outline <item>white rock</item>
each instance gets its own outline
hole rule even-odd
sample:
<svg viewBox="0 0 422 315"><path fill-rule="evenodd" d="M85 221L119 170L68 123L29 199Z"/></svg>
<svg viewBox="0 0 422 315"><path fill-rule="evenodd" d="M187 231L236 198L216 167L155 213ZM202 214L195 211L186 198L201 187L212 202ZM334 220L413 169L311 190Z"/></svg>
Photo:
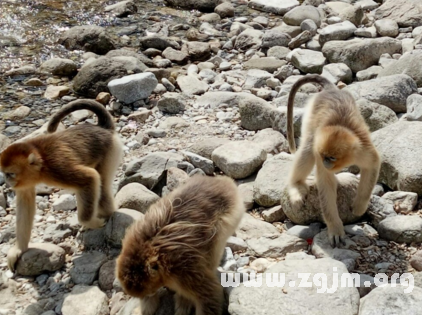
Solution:
<svg viewBox="0 0 422 315"><path fill-rule="evenodd" d="M129 104L139 100L148 98L152 92L157 86L158 82L154 74L150 72L140 73L127 76L117 79L113 80L108 83L108 87L112 95L116 97L120 101L124 103Z"/></svg>
<svg viewBox="0 0 422 315"><path fill-rule="evenodd" d="M55 211L66 210L72 210L76 208L76 199L73 195L69 194L62 194L53 204L53 208Z"/></svg>

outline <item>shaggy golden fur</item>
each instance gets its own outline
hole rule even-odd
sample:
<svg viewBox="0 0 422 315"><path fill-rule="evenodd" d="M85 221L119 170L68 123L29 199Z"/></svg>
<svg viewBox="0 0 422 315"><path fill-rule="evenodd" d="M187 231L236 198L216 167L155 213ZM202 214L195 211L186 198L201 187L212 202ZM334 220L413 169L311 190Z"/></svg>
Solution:
<svg viewBox="0 0 422 315"><path fill-rule="evenodd" d="M360 113L351 94L346 91L340 90L324 77L317 75L306 75L294 84L289 95L288 106L288 140L291 153L296 152L293 127L293 106L295 94L302 85L309 83L317 83L325 89L312 98L309 103L302 121L301 144L296 154L289 181L289 191L292 207L299 210L303 203L303 199L309 190L305 182L315 163L317 184L324 219L327 225L331 244L334 246L340 242L344 243L344 231L343 224L339 216L336 203L337 195L337 181L334 174L346 167L356 164L360 169L361 177L356 198L352 207L355 215L360 216L364 214L368 205L372 190L376 183L379 174L380 162L379 154L373 145L370 136L369 129Z"/></svg>
<svg viewBox="0 0 422 315"><path fill-rule="evenodd" d="M197 315L216 315L221 314L223 291L215 273L221 259L227 239L233 234L245 211L242 199L233 180L227 177L216 177L194 176L167 196L162 198L150 207L144 218L136 222L129 228L123 241L122 251L117 260L116 274L123 288L129 295L141 298L142 315L153 315L158 307L158 299L155 293L160 287L166 287L176 292L176 315L187 315L194 305Z"/></svg>
<svg viewBox="0 0 422 315"><path fill-rule="evenodd" d="M115 209L112 187L112 182L123 154L121 141L114 130L114 123L111 116L101 104L95 101L82 99L71 102L58 111L50 121L47 129L49 133L10 145L0 154L0 169L5 175L7 184L16 192L17 200L17 245L8 252L8 262L10 270L14 270L15 264L21 253L27 249L30 238L35 209L35 185L42 183L52 186L71 189L76 191L78 211L78 217L81 224L89 228L98 228L104 225L105 219L109 217ZM71 112L81 109L92 110L98 117L98 125L82 124L60 132L55 132L60 121Z"/></svg>

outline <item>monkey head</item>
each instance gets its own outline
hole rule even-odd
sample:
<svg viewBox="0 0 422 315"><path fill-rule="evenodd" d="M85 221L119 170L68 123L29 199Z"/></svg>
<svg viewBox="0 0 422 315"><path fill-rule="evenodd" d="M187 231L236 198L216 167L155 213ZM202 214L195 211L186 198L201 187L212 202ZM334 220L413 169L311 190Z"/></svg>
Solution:
<svg viewBox="0 0 422 315"><path fill-rule="evenodd" d="M33 182L39 180L40 172L42 165L42 159L36 150L32 145L25 143L16 143L11 145L2 152L0 156L0 169L5 175L6 184L13 189L18 189L33 185Z"/></svg>
<svg viewBox="0 0 422 315"><path fill-rule="evenodd" d="M336 172L340 171L344 168L352 165L355 160L359 158L355 155L361 147L359 138L350 130L344 127L336 125L337 126L326 126L321 128L316 131L314 148L316 155L320 157L325 168L331 171Z"/></svg>
<svg viewBox="0 0 422 315"><path fill-rule="evenodd" d="M163 267L156 252L150 242L140 242L134 243L135 237L131 240L125 239L122 251L117 260L116 267L116 275L122 287L126 293L134 297L143 298L147 296L152 295L160 288L164 286L163 279Z"/></svg>

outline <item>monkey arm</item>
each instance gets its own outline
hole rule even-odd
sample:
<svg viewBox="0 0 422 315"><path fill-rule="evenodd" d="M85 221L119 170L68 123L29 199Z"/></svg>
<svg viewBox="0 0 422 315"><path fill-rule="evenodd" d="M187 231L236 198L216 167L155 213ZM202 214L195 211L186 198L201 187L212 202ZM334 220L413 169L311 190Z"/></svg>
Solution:
<svg viewBox="0 0 422 315"><path fill-rule="evenodd" d="M16 190L16 198L17 202L16 207L16 236L17 240L15 246L9 250L8 255L8 264L9 268L13 271L15 270L15 265L18 259L22 253L28 249L28 245L30 240L32 227L36 209L35 196L35 187L31 187L26 189Z"/></svg>

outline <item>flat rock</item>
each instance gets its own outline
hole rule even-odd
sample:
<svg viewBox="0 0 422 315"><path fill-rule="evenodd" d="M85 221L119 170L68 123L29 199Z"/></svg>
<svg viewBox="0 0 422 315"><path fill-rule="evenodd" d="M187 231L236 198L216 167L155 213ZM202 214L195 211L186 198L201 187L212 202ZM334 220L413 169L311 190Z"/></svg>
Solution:
<svg viewBox="0 0 422 315"><path fill-rule="evenodd" d="M372 102L387 106L397 113L406 112L406 101L409 95L417 92L417 86L414 80L410 76L403 74L399 74L386 77L382 77L375 79L353 83L344 89L352 93L355 97L355 99L364 98Z"/></svg>
<svg viewBox="0 0 422 315"><path fill-rule="evenodd" d="M281 46L274 46L270 48L269 48L267 52L267 56L269 57L273 57L279 59L286 59L286 57L291 51L289 48Z"/></svg>
<svg viewBox="0 0 422 315"><path fill-rule="evenodd" d="M258 174L254 184L254 198L255 202L262 206L269 207L280 204L280 200L283 190L287 183L288 177L288 173L292 165L292 156L286 153L281 153L265 161L265 162Z"/></svg>
<svg viewBox="0 0 422 315"><path fill-rule="evenodd" d="M70 270L70 275L74 283L77 284L91 285L98 277L100 267L107 261L107 256L103 253L97 251L93 251L95 252L84 253L80 256L73 259L73 266Z"/></svg>
<svg viewBox="0 0 422 315"><path fill-rule="evenodd" d="M256 256L261 257L277 258L285 256L287 253L300 251L308 249L308 243L304 240L295 236L284 233L279 236L275 238L268 238L264 237L258 238L252 238L246 241L249 248L253 251Z"/></svg>
<svg viewBox="0 0 422 315"><path fill-rule="evenodd" d="M244 63L244 69L257 69L266 71L272 73L276 71L277 69L286 64L286 62L281 60L278 60L272 57L263 57L261 58L255 58L251 59Z"/></svg>
<svg viewBox="0 0 422 315"><path fill-rule="evenodd" d="M401 53L402 48L400 40L394 39L387 37L380 38L367 38L363 39L357 38L346 41L329 41L323 45L322 52L330 63L344 63L349 66L353 72L357 72L366 69L371 66L378 64L379 59L381 55L387 53L391 55L397 53ZM369 46L372 49L368 49Z"/></svg>
<svg viewBox="0 0 422 315"><path fill-rule="evenodd" d="M249 214L245 213L236 231L236 236L244 240L247 240L252 238L269 237L274 237L280 235L280 233L277 228L273 225L264 221L255 218Z"/></svg>
<svg viewBox="0 0 422 315"><path fill-rule="evenodd" d="M283 15L290 11L292 9L297 6L299 6L299 2L296 0L286 0L282 1L276 0L251 0L248 4L248 6L260 11L272 13L279 15Z"/></svg>
<svg viewBox="0 0 422 315"><path fill-rule="evenodd" d="M135 102L135 101L148 98L157 85L158 82L154 74L147 72L145 73L140 73L122 77L122 78L111 80L107 85L112 95L122 102L128 104Z"/></svg>
<svg viewBox="0 0 422 315"><path fill-rule="evenodd" d="M291 61L294 66L303 72L308 73L316 73L320 74L326 61L326 59L322 53L320 52L306 49L302 49L298 48L298 49L294 50L292 54Z"/></svg>
<svg viewBox="0 0 422 315"><path fill-rule="evenodd" d="M56 245L47 243L30 243L27 251L23 253L17 264L17 273L23 276L36 276L46 272L53 272L60 269L64 265L65 261L65 251L60 247Z"/></svg>
<svg viewBox="0 0 422 315"><path fill-rule="evenodd" d="M76 285L69 294L65 295L61 311L63 315L73 315L77 314L90 315L109 315L108 299L106 294L100 290L97 286L92 286Z"/></svg>
<svg viewBox="0 0 422 315"><path fill-rule="evenodd" d="M397 22L400 27L410 27L408 26L416 27L422 25L422 3L417 0L386 0L379 8L375 10L375 19L378 20L385 18L391 19Z"/></svg>
<svg viewBox="0 0 422 315"><path fill-rule="evenodd" d="M345 22L338 23L331 25L329 25L323 28L320 33L319 39L319 43L320 43L322 47L326 42L334 40L345 40L351 37L357 29L355 25L349 21L343 21Z"/></svg>
<svg viewBox="0 0 422 315"><path fill-rule="evenodd" d="M269 268L263 275L262 285L258 287L250 286L246 286L247 282L239 286L232 289L230 296L229 313L232 315L250 315L254 314L283 315L299 314L306 315L314 315L316 309L321 314L335 314L354 315L358 313L359 301L359 293L355 287L338 287L334 293L329 294L325 294L323 299L321 299L321 294L317 292L317 287L312 281L312 287L299 287L298 283L300 278L299 273L310 273L310 280L317 274L321 273L327 276L327 287L331 288L333 284L333 278L348 272L344 264L328 258L323 259L307 260L288 260L280 262ZM284 282L279 285L271 286L267 285L266 274L273 274L275 273L284 275ZM333 269L337 274L333 275ZM295 283L292 287L288 285Z"/></svg>
<svg viewBox="0 0 422 315"><path fill-rule="evenodd" d="M304 203L300 211L294 211L291 206L290 199L287 189L284 189L281 194L281 205L287 217L296 224L307 225L313 222L319 222L324 223L321 211L317 188L316 189L315 177L309 177L307 183L309 186L309 190L308 194L304 200ZM354 216L351 210L351 206L354 200L359 180L356 176L350 173L340 173L336 175L338 181L337 198L337 205L340 217L341 220L345 223L354 223L359 217Z"/></svg>
<svg viewBox="0 0 422 315"><path fill-rule="evenodd" d="M395 190L414 192L421 196L422 193L422 167L414 157L422 153L422 144L420 143L422 138L422 122L412 122L400 121L377 131L372 134L372 139L374 144L381 156L382 163L378 182L382 183Z"/></svg>
<svg viewBox="0 0 422 315"><path fill-rule="evenodd" d="M187 121L180 117L167 117L164 122L159 125L160 128L167 130L175 129L179 129L187 127L191 126L190 125Z"/></svg>
<svg viewBox="0 0 422 315"><path fill-rule="evenodd" d="M212 159L216 166L220 168L225 174L233 178L238 179L245 178L253 174L263 163L267 157L267 153L258 145L250 141L238 141L232 142L223 145L214 150L212 154Z"/></svg>
<svg viewBox="0 0 422 315"><path fill-rule="evenodd" d="M130 183L122 187L119 191L115 197L115 201L117 205L117 208L126 208L136 210L145 214L147 211L150 205L159 199L159 196L147 189L144 185L137 183Z"/></svg>
<svg viewBox="0 0 422 315"><path fill-rule="evenodd" d="M204 82L199 80L196 76L192 75L188 75L186 76L179 76L177 79L177 83L179 86L182 92L188 95L200 95L205 93L209 88L208 84Z"/></svg>
<svg viewBox="0 0 422 315"><path fill-rule="evenodd" d="M6 120L10 120L14 121L21 120L28 116L30 114L31 110L32 109L26 106L20 106L14 110L7 112L3 114L3 119ZM1 139L0 141L1 143Z"/></svg>
<svg viewBox="0 0 422 315"><path fill-rule="evenodd" d="M422 218L416 215L411 215L407 216L403 215L398 215L396 216L387 218L380 222L378 228L378 232L381 238L391 241L401 243L422 242Z"/></svg>
<svg viewBox="0 0 422 315"><path fill-rule="evenodd" d="M124 237L126 230L131 224L137 220L141 219L144 215L140 212L135 210L129 209L118 209L108 221L105 228L104 235L105 233L105 238L110 245L120 249L122 240Z"/></svg>
<svg viewBox="0 0 422 315"><path fill-rule="evenodd" d="M422 51L416 50L409 53L403 55L398 61L388 64L387 66L380 70L378 76L383 77L392 75L397 74L406 74L412 78L416 83L418 87L422 87Z"/></svg>

